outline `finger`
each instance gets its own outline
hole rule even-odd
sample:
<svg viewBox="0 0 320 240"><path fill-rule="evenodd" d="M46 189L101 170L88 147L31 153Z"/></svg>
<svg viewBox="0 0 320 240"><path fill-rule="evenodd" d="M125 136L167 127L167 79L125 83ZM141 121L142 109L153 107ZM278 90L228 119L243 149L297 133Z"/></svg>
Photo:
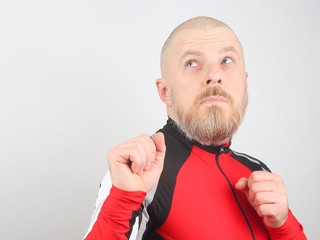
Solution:
<svg viewBox="0 0 320 240"><path fill-rule="evenodd" d="M151 147L149 142L148 141L148 135L144 134L140 136L139 137L137 140L137 146L141 156L141 159L139 159L139 168L137 174L142 174L144 169L145 169L146 164L148 161L149 157L151 150L150 152L150 147Z"/></svg>
<svg viewBox="0 0 320 240"><path fill-rule="evenodd" d="M143 168L145 165L145 155L141 149L142 146L136 145L131 151L129 158L131 162L131 171L134 173L140 173Z"/></svg>
<svg viewBox="0 0 320 240"><path fill-rule="evenodd" d="M151 164L155 159L156 151L156 147L154 143L150 137L148 136L147 144L145 145L146 157L146 162L143 170L146 171L150 170L151 166Z"/></svg>
<svg viewBox="0 0 320 240"><path fill-rule="evenodd" d="M151 168L151 162L146 162L146 164L144 168L144 171L149 171Z"/></svg>
<svg viewBox="0 0 320 240"><path fill-rule="evenodd" d="M143 135L141 135L139 141L140 139L141 148L140 150L143 157L138 173L140 174L145 170L149 170L152 162L154 161L155 157L156 148L154 143L150 137L149 135L145 134Z"/></svg>
<svg viewBox="0 0 320 240"><path fill-rule="evenodd" d="M246 178L240 178L236 184L235 183L235 188L238 190L244 190L246 189L248 185L247 186L248 182L248 179Z"/></svg>
<svg viewBox="0 0 320 240"><path fill-rule="evenodd" d="M276 179L281 176L278 175L270 172L262 171L255 171L253 172L252 172L249 178L250 179L251 179L255 181L271 181Z"/></svg>
<svg viewBox="0 0 320 240"><path fill-rule="evenodd" d="M278 184L272 181L260 181L258 182L253 182L250 187L250 191L255 192L253 193L261 192L265 192L263 191L269 192L267 191L271 192L276 190L280 187L282 187Z"/></svg>
<svg viewBox="0 0 320 240"><path fill-rule="evenodd" d="M133 173L137 173L141 174L142 173L150 154L149 152L150 152L149 148L150 148L148 141L150 141L150 138L145 134L144 134L134 138L125 145L122 147L125 148L121 151L126 152L130 155L126 156L128 157L130 162L131 162L131 170Z"/></svg>
<svg viewBox="0 0 320 240"><path fill-rule="evenodd" d="M253 172L252 172L248 179L248 185L250 189L252 185L252 184L256 182L263 181L271 181L272 179L270 175L269 174L269 173L262 171L255 171Z"/></svg>
<svg viewBox="0 0 320 240"><path fill-rule="evenodd" d="M281 201L282 196L277 193L271 192L259 192L255 194L254 200L257 206L264 204L273 204L278 202Z"/></svg>
<svg viewBox="0 0 320 240"><path fill-rule="evenodd" d="M141 156L137 157L136 158L137 153L138 155L142 152L140 144L141 145L140 141L141 141L139 137L137 137L118 145L113 149L110 151L117 162L124 163L132 162L132 160L136 161L140 161L139 160Z"/></svg>
<svg viewBox="0 0 320 240"><path fill-rule="evenodd" d="M270 203L268 204L263 204L258 206L257 209L257 213L258 213L260 217L267 216L276 216L278 213L279 212L277 206L274 204Z"/></svg>
<svg viewBox="0 0 320 240"><path fill-rule="evenodd" d="M260 192L276 192L274 191L278 189L278 187L274 182L270 181L263 181L259 182L256 182L252 183L249 189L249 194L248 196L251 201L254 201L255 195Z"/></svg>
<svg viewBox="0 0 320 240"><path fill-rule="evenodd" d="M251 186L254 182L267 181L272 181L281 182L282 180L282 178L278 175L273 173L262 171L256 171L252 172L248 179L248 185L250 189L251 187Z"/></svg>
<svg viewBox="0 0 320 240"><path fill-rule="evenodd" d="M131 139L130 141L117 145L115 148L110 151L108 155L109 165L111 166L114 164L123 164L128 166L131 171L131 172L135 173L137 172L139 168L139 164L138 163L141 158L139 151L137 151L136 147L133 141Z"/></svg>

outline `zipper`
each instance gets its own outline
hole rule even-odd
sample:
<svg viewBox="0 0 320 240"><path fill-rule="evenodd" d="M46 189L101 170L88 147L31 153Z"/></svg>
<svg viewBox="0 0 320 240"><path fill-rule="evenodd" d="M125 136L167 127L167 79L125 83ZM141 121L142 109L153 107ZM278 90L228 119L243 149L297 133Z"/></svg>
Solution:
<svg viewBox="0 0 320 240"><path fill-rule="evenodd" d="M234 188L226 175L221 168L219 162L219 155L225 153L225 151L223 147L220 147L220 153L216 154L215 159L216 159L216 163L221 173L223 174L227 181L230 187L235 200L237 204L241 211L244 218L251 233L252 239L255 240L255 236L251 225L242 207L241 206L239 201L236 195Z"/></svg>

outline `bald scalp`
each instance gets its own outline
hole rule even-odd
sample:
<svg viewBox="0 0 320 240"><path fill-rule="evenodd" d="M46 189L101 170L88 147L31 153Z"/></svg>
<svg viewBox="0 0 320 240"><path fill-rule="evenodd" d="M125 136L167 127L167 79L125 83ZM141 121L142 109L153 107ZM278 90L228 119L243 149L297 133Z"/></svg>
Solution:
<svg viewBox="0 0 320 240"><path fill-rule="evenodd" d="M160 61L162 78L165 78L166 76L168 66L167 65L167 61L170 50L170 47L175 38L182 32L189 30L195 29L200 30L207 31L214 28L221 27L226 27L232 31L232 30L229 26L222 22L216 19L209 17L196 17L188 20L179 25L174 29L165 42L162 48Z"/></svg>

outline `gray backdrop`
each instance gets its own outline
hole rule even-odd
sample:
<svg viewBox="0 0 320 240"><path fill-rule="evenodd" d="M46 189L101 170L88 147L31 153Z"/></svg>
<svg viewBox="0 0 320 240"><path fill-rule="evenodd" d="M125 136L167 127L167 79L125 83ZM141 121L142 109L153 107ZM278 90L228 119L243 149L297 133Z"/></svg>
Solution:
<svg viewBox="0 0 320 240"><path fill-rule="evenodd" d="M249 105L245 121L233 141L233 148L238 151L245 152L262 160L275 172L282 175L287 185L291 209L302 224L308 237L312 239L320 239L318 198L319 194L319 123L320 111L318 99L319 94L320 18L318 1L288 1L214 1L210 0L184 1L163 0L159 1L93 1L77 0L35 1L12 0L0 2L0 172L1 195L0 202L0 239L66 239L81 239L87 230L99 185L106 171L108 150L118 143L142 133L152 134L166 122L165 105L161 102L156 92L155 79L160 76L159 55L162 44L173 28L186 19L201 15L212 16L224 21L234 29L243 44L248 71Z"/></svg>

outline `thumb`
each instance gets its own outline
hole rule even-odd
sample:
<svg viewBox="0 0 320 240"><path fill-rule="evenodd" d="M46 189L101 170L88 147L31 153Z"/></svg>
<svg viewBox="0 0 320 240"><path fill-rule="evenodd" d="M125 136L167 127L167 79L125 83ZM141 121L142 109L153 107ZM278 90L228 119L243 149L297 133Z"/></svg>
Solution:
<svg viewBox="0 0 320 240"><path fill-rule="evenodd" d="M235 183L235 188L238 190L245 190L248 186L248 179L246 178L240 178L236 184Z"/></svg>
<svg viewBox="0 0 320 240"><path fill-rule="evenodd" d="M164 134L160 132L158 132L154 137L154 141L156 148L157 154L160 153L164 155L166 150L165 140L164 138Z"/></svg>
<svg viewBox="0 0 320 240"><path fill-rule="evenodd" d="M158 132L154 137L154 141L156 148L156 161L160 161L161 165L162 164L165 156L166 148L164 136L164 134L160 132Z"/></svg>

